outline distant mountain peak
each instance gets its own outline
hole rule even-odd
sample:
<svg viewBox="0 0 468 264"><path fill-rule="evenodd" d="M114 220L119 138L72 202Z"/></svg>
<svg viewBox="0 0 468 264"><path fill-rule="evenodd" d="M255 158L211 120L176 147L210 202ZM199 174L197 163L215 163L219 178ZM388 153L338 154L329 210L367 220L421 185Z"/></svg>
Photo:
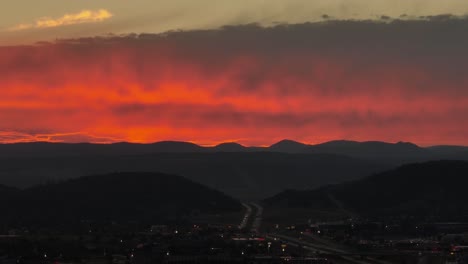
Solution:
<svg viewBox="0 0 468 264"><path fill-rule="evenodd" d="M198 152L203 150L203 147L200 146L194 143L189 142L177 141L159 141L161 142L156 142L150 145L153 147L155 151L160 152Z"/></svg>
<svg viewBox="0 0 468 264"><path fill-rule="evenodd" d="M379 158L384 159L388 158L406 160L413 160L426 157L425 150L414 144L409 142L402 142L392 143L380 141L365 141L361 142L357 141L341 140L337 140L309 146L306 150L307 153L331 153L345 155L353 157L374 159Z"/></svg>
<svg viewBox="0 0 468 264"><path fill-rule="evenodd" d="M236 142L224 142L222 143L221 143L217 145L216 146L216 147L223 146L239 146L243 147L244 146Z"/></svg>
<svg viewBox="0 0 468 264"><path fill-rule="evenodd" d="M408 146L415 147L419 148L419 146L411 142L400 141L395 144L397 145Z"/></svg>
<svg viewBox="0 0 468 264"><path fill-rule="evenodd" d="M238 143L234 142L225 142L219 144L214 147L214 150L219 151L235 152L239 151L243 151L247 148L242 145Z"/></svg>
<svg viewBox="0 0 468 264"><path fill-rule="evenodd" d="M269 149L273 151L282 152L299 152L306 148L309 145L307 145L303 143L288 139L284 139L270 146Z"/></svg>
<svg viewBox="0 0 468 264"><path fill-rule="evenodd" d="M333 141L329 141L317 144L311 146L328 145L356 145L361 143L361 142L349 140L331 140Z"/></svg>
<svg viewBox="0 0 468 264"><path fill-rule="evenodd" d="M285 145L300 145L304 146L305 144L300 142L288 139L284 139L280 141L271 145L270 147Z"/></svg>
<svg viewBox="0 0 468 264"><path fill-rule="evenodd" d="M196 144L191 142L181 141L176 141L168 140L166 141L160 141L152 143L152 145L163 145L167 144L182 145L190 145L199 146Z"/></svg>

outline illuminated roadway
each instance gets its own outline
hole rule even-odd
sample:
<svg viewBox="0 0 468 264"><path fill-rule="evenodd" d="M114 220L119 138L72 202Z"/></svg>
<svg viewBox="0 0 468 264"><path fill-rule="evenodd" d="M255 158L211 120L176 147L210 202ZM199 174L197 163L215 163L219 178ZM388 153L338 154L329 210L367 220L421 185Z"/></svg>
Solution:
<svg viewBox="0 0 468 264"><path fill-rule="evenodd" d="M239 226L239 230L240 228L241 230L246 228L252 213L252 207L250 205L243 203L242 204L246 210L242 220Z"/></svg>
<svg viewBox="0 0 468 264"><path fill-rule="evenodd" d="M285 242L288 246L298 247L315 254L317 253L322 254L329 254L338 256L342 259L346 261L345 263L361 264L390 264L390 262L380 260L372 259L367 259L363 260L356 256L351 252L334 246L321 243L318 241L305 241L305 240L290 236L281 234L271 234L266 236L269 239L273 239L278 238Z"/></svg>
<svg viewBox="0 0 468 264"><path fill-rule="evenodd" d="M252 206L255 207L256 210L255 217L252 223L251 229L250 231L254 233L258 233L260 228L261 222L262 221L263 207L256 203L251 203Z"/></svg>
<svg viewBox="0 0 468 264"><path fill-rule="evenodd" d="M239 229L244 230L248 230L253 233L258 233L261 224L263 211L263 207L258 204L259 203L255 203L251 202L253 203L245 203L241 204L243 205L245 209L245 213L239 225Z"/></svg>
<svg viewBox="0 0 468 264"><path fill-rule="evenodd" d="M352 252L340 248L333 245L328 244L323 241L319 241L313 236L307 236L310 240L306 241L297 237L274 233L276 234L267 234L265 238L272 240L280 239L285 243L293 247L298 247L303 250L308 251L314 254L318 253L325 254L335 255L345 261L344 263L358 264L388 264L388 262L378 260L368 259L364 260L358 259L358 256L353 256ZM245 213L239 227L242 230L248 230L252 233L258 234L260 229L263 215L263 207L257 203L251 202L249 203L242 203L245 209Z"/></svg>

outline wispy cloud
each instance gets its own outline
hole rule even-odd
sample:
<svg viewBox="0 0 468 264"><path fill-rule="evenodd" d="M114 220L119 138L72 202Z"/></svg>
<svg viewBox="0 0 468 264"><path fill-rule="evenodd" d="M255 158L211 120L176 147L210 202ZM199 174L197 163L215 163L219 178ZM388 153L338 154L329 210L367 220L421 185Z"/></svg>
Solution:
<svg viewBox="0 0 468 264"><path fill-rule="evenodd" d="M54 133L34 133L14 131L7 130L7 131L0 130L0 143L3 144L21 143L28 142L55 142L53 143L64 142L75 143L88 142L99 143L103 144L123 141L123 139L112 137L105 137L93 135L89 133L85 132Z"/></svg>
<svg viewBox="0 0 468 264"><path fill-rule="evenodd" d="M44 17L39 19L32 23L19 24L10 28L10 31L17 31L29 29L34 29L49 28L70 25L80 24L87 23L100 22L109 19L114 15L106 9L100 9L95 11L91 10L83 10L77 13L66 14L59 18Z"/></svg>

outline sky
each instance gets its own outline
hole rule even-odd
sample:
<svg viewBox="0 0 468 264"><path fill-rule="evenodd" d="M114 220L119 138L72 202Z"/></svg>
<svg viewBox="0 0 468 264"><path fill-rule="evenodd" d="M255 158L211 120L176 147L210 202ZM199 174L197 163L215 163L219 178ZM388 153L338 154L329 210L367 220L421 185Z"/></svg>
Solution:
<svg viewBox="0 0 468 264"><path fill-rule="evenodd" d="M189 141L204 145L233 141L248 145L268 145L285 138L313 144L336 139L396 141L409 141L422 145L453 144L468 145L468 73L468 49L468 2L453 0L390 1L382 0L311 0L187 1L180 0L164 1L129 0L95 1L18 0L8 2L0 13L0 143L35 141L108 143L123 141L146 143L164 140Z"/></svg>

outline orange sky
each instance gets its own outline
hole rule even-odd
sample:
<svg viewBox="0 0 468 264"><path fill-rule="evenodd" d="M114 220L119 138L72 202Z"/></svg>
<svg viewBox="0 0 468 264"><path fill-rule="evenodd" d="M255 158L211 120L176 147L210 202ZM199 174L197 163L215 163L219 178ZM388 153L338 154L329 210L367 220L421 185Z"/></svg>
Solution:
<svg viewBox="0 0 468 264"><path fill-rule="evenodd" d="M118 37L107 39L82 39L41 45L0 47L0 141L9 143L22 141L107 142L123 141L138 142L151 142L165 140L181 140L204 144L214 144L225 141L235 141L248 145L268 145L284 138L288 138L310 143L317 143L336 139L398 141L410 141L423 145L446 144L468 144L468 90L468 77L460 73L467 64L467 53L457 33L445 33L446 42L428 44L421 48L422 43L447 31L440 29L422 35L406 38L411 33L394 26L344 22L339 25L299 25L284 29L269 29L248 27L211 31L202 31L135 37ZM350 27L357 27L355 34L349 33ZM428 26L424 24L409 24L415 27Z"/></svg>

